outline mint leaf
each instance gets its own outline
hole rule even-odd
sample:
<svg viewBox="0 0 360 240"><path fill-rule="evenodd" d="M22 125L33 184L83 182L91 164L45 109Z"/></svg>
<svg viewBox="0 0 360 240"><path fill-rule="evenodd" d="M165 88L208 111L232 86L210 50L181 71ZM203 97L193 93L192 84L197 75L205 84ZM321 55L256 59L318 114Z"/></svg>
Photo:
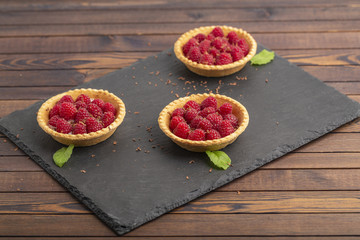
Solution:
<svg viewBox="0 0 360 240"><path fill-rule="evenodd" d="M210 159L210 160L215 166L224 170L225 170L229 167L231 163L231 159L230 158L225 152L221 151L206 151L206 153Z"/></svg>
<svg viewBox="0 0 360 240"><path fill-rule="evenodd" d="M272 61L273 60L275 55L273 51L271 52L265 49L263 50L257 54L250 60L252 65L263 65L268 63Z"/></svg>
<svg viewBox="0 0 360 240"><path fill-rule="evenodd" d="M64 147L55 152L53 156L53 159L55 163L58 167L62 167L69 159L71 156L74 146L73 144L72 144L67 147Z"/></svg>

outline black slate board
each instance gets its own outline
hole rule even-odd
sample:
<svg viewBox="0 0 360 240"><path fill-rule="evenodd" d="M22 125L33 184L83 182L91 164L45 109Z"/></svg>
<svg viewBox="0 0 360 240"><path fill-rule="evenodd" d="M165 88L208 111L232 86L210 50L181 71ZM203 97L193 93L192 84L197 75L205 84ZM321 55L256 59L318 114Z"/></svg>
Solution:
<svg viewBox="0 0 360 240"><path fill-rule="evenodd" d="M128 111L123 123L110 139L95 146L83 148L75 148L72 158L63 168L56 167L52 160L52 154L62 146L47 135L37 126L36 113L42 102L37 103L24 110L15 112L0 120L0 130L98 216L103 221L119 235L123 234L169 211L225 184L309 142L354 119L360 115L360 108L358 104L277 55L271 64L256 67L248 64L243 70L230 76L219 78L204 78L190 72L175 57L173 51L169 49L157 55L138 62L133 65L77 87L85 87L106 89L122 98L126 105ZM232 167L225 171L215 169L209 174L209 163L204 153L193 153L182 149L173 143L162 133L157 124L158 114L166 104L175 99L177 93L180 97L190 93L203 93L208 91L219 92L240 101L248 110L251 122L245 132L231 145L223 150L232 158ZM195 160L194 164L189 164L189 160ZM142 151L135 151L139 146ZM258 52L264 47L260 46Z"/></svg>

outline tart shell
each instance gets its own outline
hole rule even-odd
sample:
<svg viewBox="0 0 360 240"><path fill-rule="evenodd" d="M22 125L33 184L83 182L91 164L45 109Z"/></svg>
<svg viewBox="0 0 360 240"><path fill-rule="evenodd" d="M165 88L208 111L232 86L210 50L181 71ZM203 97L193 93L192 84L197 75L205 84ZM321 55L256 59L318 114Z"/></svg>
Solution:
<svg viewBox="0 0 360 240"><path fill-rule="evenodd" d="M160 128L171 140L181 147L187 150L195 152L199 152L212 151L219 150L234 142L243 131L245 130L249 123L249 115L245 107L237 101L229 97L223 95L215 94L195 94L190 96L178 99L170 103L161 111L159 115L158 122ZM212 96L216 98L218 103L218 107L227 102L233 105L233 113L239 120L239 126L235 132L223 138L212 140L200 141L196 141L185 139L178 137L172 133L169 127L172 112L178 108L182 108L187 101L193 100L198 103L200 103L209 96Z"/></svg>
<svg viewBox="0 0 360 240"><path fill-rule="evenodd" d="M37 114L37 120L40 127L55 140L65 145L75 144L73 146L89 146L94 145L103 141L110 137L114 133L117 128L122 122L124 118L126 113L125 109L125 105L122 100L113 94L105 90L91 89L77 89L62 93L52 97L42 104ZM49 119L49 112L61 98L65 95L70 95L74 100L81 94L85 94L94 99L99 98L105 102L109 102L113 104L117 111L114 122L109 125L109 126L98 131L85 134L66 134L60 133L56 131L49 127L48 123Z"/></svg>

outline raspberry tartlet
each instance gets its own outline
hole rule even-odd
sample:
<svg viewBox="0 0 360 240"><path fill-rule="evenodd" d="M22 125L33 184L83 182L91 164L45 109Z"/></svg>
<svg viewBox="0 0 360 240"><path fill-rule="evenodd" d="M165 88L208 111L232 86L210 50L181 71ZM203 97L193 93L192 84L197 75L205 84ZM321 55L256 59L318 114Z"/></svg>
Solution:
<svg viewBox="0 0 360 240"><path fill-rule="evenodd" d="M37 120L40 127L57 141L66 145L74 144L76 146L90 146L102 142L111 136L122 122L126 113L125 105L121 99L105 90L93 89L75 89L52 97L42 104L37 114Z"/></svg>
<svg viewBox="0 0 360 240"><path fill-rule="evenodd" d="M185 64L188 69L193 72L202 76L211 77L220 77L230 75L241 70L252 57L256 54L257 44L253 37L248 33L242 29L226 26L210 26L206 27L202 27L191 30L183 34L174 44L174 51L178 59ZM247 49L240 49L245 45Z"/></svg>
<svg viewBox="0 0 360 240"><path fill-rule="evenodd" d="M184 149L195 152L201 152L219 150L234 142L238 137L246 128L249 122L249 116L245 107L237 101L227 96L216 94L193 94L193 95L175 100L167 105L159 114L158 123L160 128L171 140ZM215 128L213 125L220 124Z"/></svg>

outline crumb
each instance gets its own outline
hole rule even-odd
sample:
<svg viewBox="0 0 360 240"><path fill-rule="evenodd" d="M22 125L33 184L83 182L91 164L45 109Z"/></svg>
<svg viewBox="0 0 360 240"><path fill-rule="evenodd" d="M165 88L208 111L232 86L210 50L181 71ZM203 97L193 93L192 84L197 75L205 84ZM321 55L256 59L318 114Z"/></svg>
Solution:
<svg viewBox="0 0 360 240"><path fill-rule="evenodd" d="M167 85L171 83L171 80L169 79L167 79L166 83Z"/></svg>
<svg viewBox="0 0 360 240"><path fill-rule="evenodd" d="M84 169L80 170L81 173L86 173L86 170L82 170Z"/></svg>
<svg viewBox="0 0 360 240"><path fill-rule="evenodd" d="M156 55L153 57L156 59L159 57ZM150 44L151 46L151 43Z"/></svg>
<svg viewBox="0 0 360 240"><path fill-rule="evenodd" d="M238 84L236 83L229 83L230 86L236 86Z"/></svg>
<svg viewBox="0 0 360 240"><path fill-rule="evenodd" d="M132 79L135 79L137 77L133 76L132 75Z"/></svg>
<svg viewBox="0 0 360 240"><path fill-rule="evenodd" d="M189 81L185 81L185 85L190 84L192 83Z"/></svg>
<svg viewBox="0 0 360 240"><path fill-rule="evenodd" d="M98 167L101 165L97 164L95 165Z"/></svg>
<svg viewBox="0 0 360 240"><path fill-rule="evenodd" d="M24 128L20 128L21 131L25 129Z"/></svg>
<svg viewBox="0 0 360 240"><path fill-rule="evenodd" d="M96 156L93 154L90 156L93 158Z"/></svg>
<svg viewBox="0 0 360 240"><path fill-rule="evenodd" d="M15 190L19 191L22 189L18 188Z"/></svg>
<svg viewBox="0 0 360 240"><path fill-rule="evenodd" d="M191 164L195 163L195 160L191 160L190 159L189 164Z"/></svg>
<svg viewBox="0 0 360 240"><path fill-rule="evenodd" d="M279 122L276 122L276 125L279 125Z"/></svg>
<svg viewBox="0 0 360 240"><path fill-rule="evenodd" d="M17 133L16 138L19 138L20 135L18 134Z"/></svg>
<svg viewBox="0 0 360 240"><path fill-rule="evenodd" d="M152 145L152 148L156 148L156 146L154 145Z"/></svg>
<svg viewBox="0 0 360 240"><path fill-rule="evenodd" d="M112 149L112 152L116 152L115 148L113 151Z"/></svg>
<svg viewBox="0 0 360 240"><path fill-rule="evenodd" d="M160 71L157 71L155 74L157 77L160 73Z"/></svg>
<svg viewBox="0 0 360 240"><path fill-rule="evenodd" d="M150 151L146 150L147 151L143 151L146 153L150 153Z"/></svg>
<svg viewBox="0 0 360 240"><path fill-rule="evenodd" d="M142 67L145 69L146 69L146 66Z"/></svg>
<svg viewBox="0 0 360 240"><path fill-rule="evenodd" d="M136 139L134 138L131 139L133 140L131 141L136 142Z"/></svg>
<svg viewBox="0 0 360 240"><path fill-rule="evenodd" d="M209 171L210 174L212 172L212 168L210 168Z"/></svg>
<svg viewBox="0 0 360 240"><path fill-rule="evenodd" d="M240 195L240 191L237 191L237 194Z"/></svg>
<svg viewBox="0 0 360 240"><path fill-rule="evenodd" d="M114 141L113 144L116 145L117 143L117 141Z"/></svg>
<svg viewBox="0 0 360 240"><path fill-rule="evenodd" d="M177 83L172 83L173 86L177 86Z"/></svg>
<svg viewBox="0 0 360 240"><path fill-rule="evenodd" d="M5 143L8 141L5 139L2 141Z"/></svg>
<svg viewBox="0 0 360 240"><path fill-rule="evenodd" d="M173 90L169 93L173 94L174 91Z"/></svg>
<svg viewBox="0 0 360 240"><path fill-rule="evenodd" d="M138 82L135 82L135 85L138 85Z"/></svg>
<svg viewBox="0 0 360 240"><path fill-rule="evenodd" d="M134 112L135 115L138 115L140 113L138 112Z"/></svg>
<svg viewBox="0 0 360 240"><path fill-rule="evenodd" d="M137 153L139 151L141 151L141 149L142 148L138 147L136 149Z"/></svg>
<svg viewBox="0 0 360 240"><path fill-rule="evenodd" d="M132 70L135 70L135 67L132 67Z"/></svg>
<svg viewBox="0 0 360 240"><path fill-rule="evenodd" d="M151 132L152 127L147 127L146 131Z"/></svg>
<svg viewBox="0 0 360 240"><path fill-rule="evenodd" d="M154 140L153 139L149 139L149 142L153 142Z"/></svg>
<svg viewBox="0 0 360 240"><path fill-rule="evenodd" d="M183 77L178 77L179 80L185 80L185 78Z"/></svg>
<svg viewBox="0 0 360 240"><path fill-rule="evenodd" d="M18 147L17 147L12 150L16 151L18 150Z"/></svg>
<svg viewBox="0 0 360 240"><path fill-rule="evenodd" d="M179 98L179 96L176 92L175 96L178 98Z"/></svg>
<svg viewBox="0 0 360 240"><path fill-rule="evenodd" d="M155 83L154 86L157 87L157 83Z"/></svg>
<svg viewBox="0 0 360 240"><path fill-rule="evenodd" d="M188 176L186 176L187 181L189 179L191 178Z"/></svg>
<svg viewBox="0 0 360 240"><path fill-rule="evenodd" d="M168 75L168 76L172 76L173 74L170 72Z"/></svg>
<svg viewBox="0 0 360 240"><path fill-rule="evenodd" d="M266 78L265 82L268 83L269 80Z"/></svg>
<svg viewBox="0 0 360 240"><path fill-rule="evenodd" d="M147 45L150 46L151 46L151 42L148 42Z"/></svg>
<svg viewBox="0 0 360 240"><path fill-rule="evenodd" d="M153 72L149 72L150 75L153 75L155 73Z"/></svg>
<svg viewBox="0 0 360 240"><path fill-rule="evenodd" d="M128 113L131 113L131 110L128 110Z"/></svg>
<svg viewBox="0 0 360 240"><path fill-rule="evenodd" d="M151 85L152 84L149 80L148 84Z"/></svg>

